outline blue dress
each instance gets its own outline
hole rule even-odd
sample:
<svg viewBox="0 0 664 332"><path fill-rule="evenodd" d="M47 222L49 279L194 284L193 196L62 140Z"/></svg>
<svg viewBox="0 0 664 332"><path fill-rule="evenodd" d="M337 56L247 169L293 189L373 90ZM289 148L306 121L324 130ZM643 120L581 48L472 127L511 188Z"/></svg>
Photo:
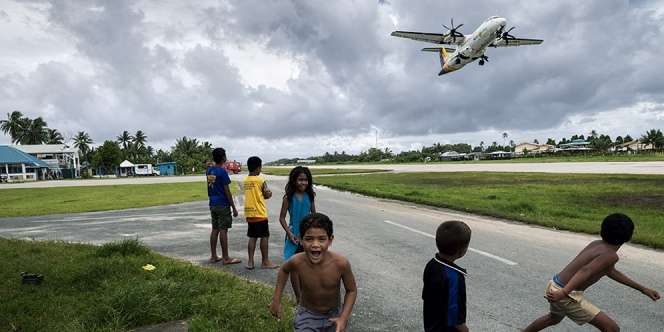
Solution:
<svg viewBox="0 0 664 332"><path fill-rule="evenodd" d="M305 192L299 200L296 194L293 195L289 202L288 212L290 216L289 227L290 230L295 236L300 237L300 223L305 216L311 213L311 202L309 196ZM289 240L287 236L286 236L284 248L284 260L288 260L291 256L295 254L298 246Z"/></svg>

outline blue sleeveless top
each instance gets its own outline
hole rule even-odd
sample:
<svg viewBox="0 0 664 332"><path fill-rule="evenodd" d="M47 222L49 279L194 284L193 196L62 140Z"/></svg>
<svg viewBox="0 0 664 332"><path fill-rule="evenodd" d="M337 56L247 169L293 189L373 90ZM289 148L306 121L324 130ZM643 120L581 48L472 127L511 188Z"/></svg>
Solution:
<svg viewBox="0 0 664 332"><path fill-rule="evenodd" d="M304 193L301 199L297 199L297 195L293 195L289 202L288 212L290 216L289 227L292 233L296 236L300 237L300 223L305 216L311 213L311 202L308 194ZM292 243L286 236L284 250L284 260L289 259L296 252L297 244Z"/></svg>

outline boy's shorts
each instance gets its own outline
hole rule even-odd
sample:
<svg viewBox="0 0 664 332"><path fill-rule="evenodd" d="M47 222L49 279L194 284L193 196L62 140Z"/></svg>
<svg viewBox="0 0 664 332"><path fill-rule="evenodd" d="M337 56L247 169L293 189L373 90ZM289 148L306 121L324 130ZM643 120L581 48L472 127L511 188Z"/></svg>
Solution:
<svg viewBox="0 0 664 332"><path fill-rule="evenodd" d="M550 303L550 310L551 314L562 317L568 317L580 326L591 321L600 313L600 309L598 308L585 298L582 291L574 291L569 294L569 296L559 301ZM545 293L545 294L552 290L559 290L563 287L559 287L553 280L549 280Z"/></svg>
<svg viewBox="0 0 664 332"><path fill-rule="evenodd" d="M251 238L261 238L268 237L271 235L270 234L268 226L268 220L263 220L265 221L249 222L248 223L247 236Z"/></svg>
<svg viewBox="0 0 664 332"><path fill-rule="evenodd" d="M232 217L231 210L230 206L210 206L211 215L211 219L212 229L219 230L226 230L232 228Z"/></svg>
<svg viewBox="0 0 664 332"><path fill-rule="evenodd" d="M336 329L336 324L330 321L330 318L334 318L339 316L339 308L333 309L325 313L319 313L300 306L297 306L294 322L294 331L308 331L327 332L329 331L334 332Z"/></svg>

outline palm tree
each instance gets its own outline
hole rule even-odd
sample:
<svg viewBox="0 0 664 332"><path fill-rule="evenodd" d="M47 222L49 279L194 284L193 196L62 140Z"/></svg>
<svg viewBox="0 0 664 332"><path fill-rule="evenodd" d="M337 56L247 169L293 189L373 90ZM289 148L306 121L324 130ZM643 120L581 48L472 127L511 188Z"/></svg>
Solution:
<svg viewBox="0 0 664 332"><path fill-rule="evenodd" d="M507 132L503 132L502 135L502 137L504 141L504 145L506 145L506 141L509 136Z"/></svg>
<svg viewBox="0 0 664 332"><path fill-rule="evenodd" d="M133 136L130 135L128 131L125 130L121 135L116 137L118 144L122 144L123 150L127 151L126 150L128 149L129 145L132 141L134 139Z"/></svg>
<svg viewBox="0 0 664 332"><path fill-rule="evenodd" d="M145 147L145 143L147 142L147 138L148 138L142 130L138 130L135 134L134 139L133 137L133 142L138 150L140 150L141 147Z"/></svg>
<svg viewBox="0 0 664 332"><path fill-rule="evenodd" d="M80 154L84 160L89 161L88 158L88 154L90 151L90 146L93 142L92 140L87 133L83 131L79 131L75 137L73 138L74 144L75 147L79 149Z"/></svg>
<svg viewBox="0 0 664 332"><path fill-rule="evenodd" d="M46 128L47 135L45 143L48 144L63 144L64 140L64 138L60 132L56 129L52 129Z"/></svg>
<svg viewBox="0 0 664 332"><path fill-rule="evenodd" d="M19 143L23 145L36 144L42 144L47 141L48 137L47 127L46 129L47 124L40 116L32 120L28 118L23 118L25 127L25 131L19 138Z"/></svg>
<svg viewBox="0 0 664 332"><path fill-rule="evenodd" d="M641 139L641 143L645 145L652 145L655 150L660 149L664 147L664 136L660 129L651 129L644 134Z"/></svg>
<svg viewBox="0 0 664 332"><path fill-rule="evenodd" d="M22 135L25 129L26 119L20 111L14 111L10 113L7 113L7 120L0 120L0 128L5 134L9 133L12 143L17 143Z"/></svg>

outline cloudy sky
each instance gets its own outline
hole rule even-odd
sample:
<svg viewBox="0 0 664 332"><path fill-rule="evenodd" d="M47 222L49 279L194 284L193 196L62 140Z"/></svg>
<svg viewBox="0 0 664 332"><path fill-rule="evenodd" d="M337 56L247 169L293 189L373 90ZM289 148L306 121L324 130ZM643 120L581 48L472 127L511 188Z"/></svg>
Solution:
<svg viewBox="0 0 664 332"><path fill-rule="evenodd" d="M269 161L281 157L304 157L334 150L356 153L373 146L388 147L397 152L435 143L497 141L502 144L502 131L516 142L584 134L594 129L603 134L639 136L648 129L664 127L664 1L573 0L557 1L474 1L471 7L463 1L287 1L249 0L227 1L0 1L0 119L16 109L31 117L42 116L52 128L57 128L68 138L83 129L98 143L115 137L124 130L145 130L153 147L169 148L181 136L196 137L227 148L231 157L241 160L254 153ZM455 73L438 77L439 65L435 55L418 51L429 44L389 36L393 30L441 32L452 16L467 35L485 19L493 15L505 16L517 37L545 39L543 45L488 50L490 62L481 68L475 62ZM9 137L0 135L0 144L9 142Z"/></svg>

